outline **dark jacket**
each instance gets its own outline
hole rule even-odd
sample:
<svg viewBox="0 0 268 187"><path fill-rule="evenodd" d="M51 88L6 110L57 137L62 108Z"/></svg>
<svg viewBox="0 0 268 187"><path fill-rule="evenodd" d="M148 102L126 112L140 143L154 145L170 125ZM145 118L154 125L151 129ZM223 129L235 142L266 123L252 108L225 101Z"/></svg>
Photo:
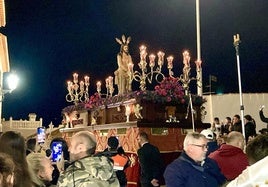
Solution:
<svg viewBox="0 0 268 187"><path fill-rule="evenodd" d="M159 151L158 148L153 145L149 143L146 143L137 151L141 168L141 183L148 184L148 183L151 184L151 180L154 179L158 179L159 181L161 177L163 172L163 162Z"/></svg>
<svg viewBox="0 0 268 187"><path fill-rule="evenodd" d="M223 174L221 173L219 168L216 162L210 158L206 158L204 163L203 166L197 163L192 159L184 152L180 155L180 157L175 160L170 164L167 167L164 173L165 182L167 187L217 187L224 183L226 179L225 178Z"/></svg>
<svg viewBox="0 0 268 187"><path fill-rule="evenodd" d="M249 164L248 159L246 155L243 151L243 150L237 147L231 145L223 144L222 144L220 148L214 152L209 155L209 157L217 162L221 170L221 171L227 179L227 180L231 180L235 179L238 175L242 173L242 172Z"/></svg>
<svg viewBox="0 0 268 187"><path fill-rule="evenodd" d="M242 132L242 125L241 120L237 123L233 124L232 128L231 126L231 131L235 131L243 133Z"/></svg>
<svg viewBox="0 0 268 187"><path fill-rule="evenodd" d="M248 141L249 136L253 136L252 137L256 135L256 126L252 121L251 123L250 121L246 123L245 126L245 138L247 143Z"/></svg>
<svg viewBox="0 0 268 187"><path fill-rule="evenodd" d="M210 141L206 144L208 145L208 150L206 154L208 155L213 152L217 150L219 147L218 143L215 141Z"/></svg>

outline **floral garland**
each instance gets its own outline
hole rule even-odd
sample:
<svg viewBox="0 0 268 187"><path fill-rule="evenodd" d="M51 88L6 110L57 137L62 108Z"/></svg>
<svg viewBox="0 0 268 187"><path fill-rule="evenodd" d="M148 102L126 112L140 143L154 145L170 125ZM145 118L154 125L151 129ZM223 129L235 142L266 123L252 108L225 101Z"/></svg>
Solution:
<svg viewBox="0 0 268 187"><path fill-rule="evenodd" d="M155 103L169 104L173 105L188 104L189 102L189 96L184 95L184 90L182 86L180 84L178 79L171 77L165 77L160 83L160 84L155 86L154 91L134 91L130 93L120 96L116 95L118 96L108 97L102 98L100 94L96 93L90 97L88 102L86 103L85 104L85 108L91 110L97 109L101 106L106 106L110 104L127 101L134 98L137 100L142 101L140 100L149 101ZM194 105L196 105L200 106L207 101L203 97L195 95L192 95L192 101Z"/></svg>

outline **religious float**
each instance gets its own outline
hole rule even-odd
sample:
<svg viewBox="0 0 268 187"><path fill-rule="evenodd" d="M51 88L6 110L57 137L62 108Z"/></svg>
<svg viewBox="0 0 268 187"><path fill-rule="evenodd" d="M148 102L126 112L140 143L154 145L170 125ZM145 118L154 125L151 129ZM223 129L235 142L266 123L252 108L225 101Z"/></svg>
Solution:
<svg viewBox="0 0 268 187"><path fill-rule="evenodd" d="M173 57L167 57L168 76L164 76L162 70L164 63L164 53L159 51L158 56L157 67L155 64L156 59L154 55L149 55L149 65L147 62L147 52L145 46L140 47L140 61L138 64L140 71L133 71L134 65L128 51L128 45L130 41L130 37L122 36L122 39L115 39L121 45L121 49L117 56L118 68L115 72L115 82L113 77L108 77L105 82L106 94L101 93L101 82L97 82L97 91L94 95L88 96L89 81L89 77L86 76L84 81L78 82L78 74L73 73L73 81L68 81L66 100L75 104L68 106L62 110L64 118L64 128L60 129L61 135L68 141L71 136L78 131L85 130L89 130L95 134L97 141L97 151L103 151L107 146L107 139L111 136L117 136L122 147L130 158L131 164L126 171L128 182L128 186L139 186L139 162L136 154L139 147L137 140L138 133L144 130L149 136L150 142L158 147L162 155L165 165L174 160L181 153L183 146L183 140L188 131L199 131L211 125L202 123L202 117L205 113L205 108L201 105L206 101L203 97L191 94L189 91L189 84L191 80L197 80L199 76L192 78L190 76L190 56L186 50L183 54L183 60L184 66L182 75L175 77L172 70L173 66ZM132 81L138 82L140 90L132 91ZM153 84L153 79L155 83L153 90L146 90L146 83ZM114 94L114 81L117 86L118 94ZM201 64L196 63L197 71Z"/></svg>

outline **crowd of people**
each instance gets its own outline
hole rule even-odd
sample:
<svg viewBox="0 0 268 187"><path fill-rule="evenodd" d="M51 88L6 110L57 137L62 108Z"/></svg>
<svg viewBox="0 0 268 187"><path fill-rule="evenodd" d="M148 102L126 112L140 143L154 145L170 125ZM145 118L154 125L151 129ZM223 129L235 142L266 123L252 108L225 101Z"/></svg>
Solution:
<svg viewBox="0 0 268 187"><path fill-rule="evenodd" d="M257 134L254 119L249 115L244 115L246 136L244 137L242 133L241 120L239 115L234 115L233 120L227 116L222 124L216 116L211 127L200 132L187 133L183 143L183 150L179 157L165 167L160 152L156 146L150 143L148 134L144 132L140 132L136 139L140 146L137 151L140 167L140 183L141 187L155 187L160 186L162 178L167 187L178 187L182 186L193 187L197 186L204 187L225 186L229 187L238 186L263 186L268 185L268 175L266 171L268 167L268 133ZM31 138L26 141L22 135L18 132L12 131L8 131L1 134L0 139L0 187L51 187L56 186L61 187L88 186L127 187L127 178L125 169L130 166L130 160L124 150L119 143L118 137L114 136L110 136L107 141L107 148L101 152L96 152L97 141L94 134L88 131L80 131L74 134L71 138L69 144L62 138L54 138L50 143L50 147L46 150L37 142L35 138ZM53 154L53 145L59 144L62 151L60 160L56 162L52 162L51 158ZM260 116L262 120L266 120L263 114L262 107L260 111Z"/></svg>
<svg viewBox="0 0 268 187"><path fill-rule="evenodd" d="M215 117L210 129L203 129L200 133L197 132L189 133L185 136L183 147L183 151L180 156L166 167L164 174L165 182L167 187L181 187L185 186L190 187L198 186L211 187L217 186L238 187L243 186L247 187L260 186L268 186L268 174L266 171L268 167L268 136L267 131L260 130L260 134L256 134L256 125L254 120L251 115L245 115L243 121L244 119L245 138L242 132L242 124L240 116L236 114L232 119L227 116L221 124L219 117ZM268 118L263 115L263 107L261 107L259 112L261 120L266 123L268 122Z"/></svg>

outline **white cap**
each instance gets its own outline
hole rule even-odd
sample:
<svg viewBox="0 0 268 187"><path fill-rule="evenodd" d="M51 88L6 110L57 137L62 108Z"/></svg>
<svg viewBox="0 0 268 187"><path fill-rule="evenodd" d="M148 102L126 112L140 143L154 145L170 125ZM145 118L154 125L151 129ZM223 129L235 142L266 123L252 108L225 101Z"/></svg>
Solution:
<svg viewBox="0 0 268 187"><path fill-rule="evenodd" d="M214 136L213 132L211 132L213 131L209 129L206 129L202 130L200 134L203 134L207 139L212 140L213 140Z"/></svg>

